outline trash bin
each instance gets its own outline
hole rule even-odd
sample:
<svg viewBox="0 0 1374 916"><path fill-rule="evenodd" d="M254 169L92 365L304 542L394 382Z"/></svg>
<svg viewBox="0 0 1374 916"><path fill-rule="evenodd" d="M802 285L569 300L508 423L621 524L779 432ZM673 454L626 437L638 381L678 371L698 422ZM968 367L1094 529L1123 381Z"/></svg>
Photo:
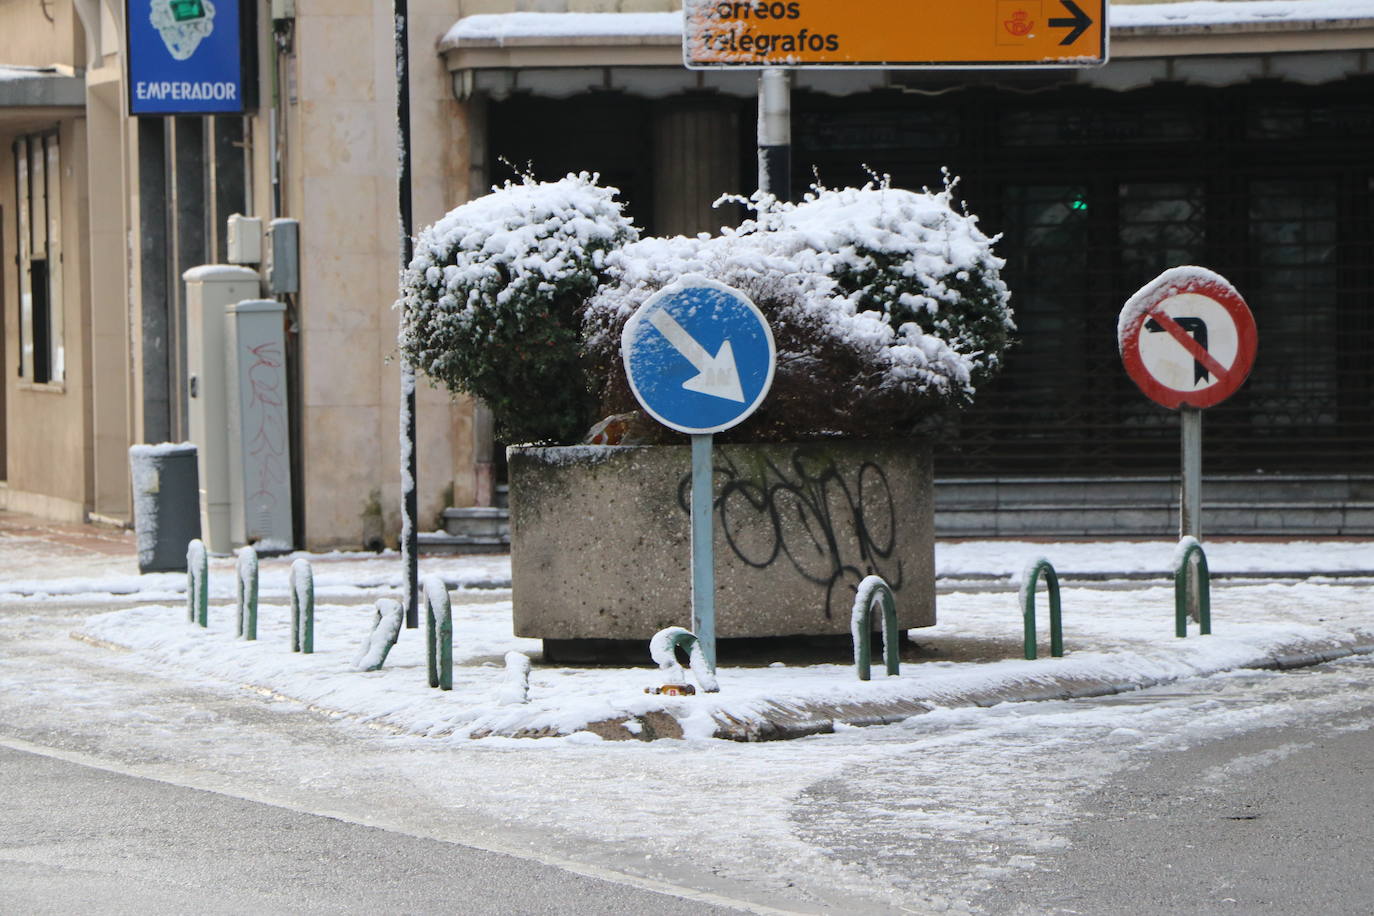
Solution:
<svg viewBox="0 0 1374 916"><path fill-rule="evenodd" d="M134 445L129 451L134 503L134 519L140 573L163 571L186 571L187 543L201 537L197 450L193 443L166 443L153 445Z"/></svg>

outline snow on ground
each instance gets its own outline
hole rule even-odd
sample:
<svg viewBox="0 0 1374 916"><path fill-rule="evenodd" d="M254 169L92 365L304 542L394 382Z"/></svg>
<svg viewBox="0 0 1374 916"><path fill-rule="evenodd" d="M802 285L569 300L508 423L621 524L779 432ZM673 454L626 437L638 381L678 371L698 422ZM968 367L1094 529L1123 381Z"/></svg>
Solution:
<svg viewBox="0 0 1374 916"><path fill-rule="evenodd" d="M233 636L233 560L216 559L211 575L212 606L208 631L188 624L184 604L166 600L184 576L145 577L149 588L121 596L128 607L93 617L79 631L86 638L131 649L149 666L179 677L246 685L409 734L450 741L488 734L579 733L592 723L629 720L632 732L641 718L661 709L680 721L689 737L709 737L722 721L765 721L778 705L826 707L857 703L919 703L929 706L959 706L994 694L1042 696L1063 682L1147 685L1244 667L1268 656L1374 643L1374 605L1367 585L1306 581L1233 586L1213 591L1214 636L1184 639L1173 637L1173 589L1159 586L1119 590L1065 588L1063 596L1066 657L1021 660L1021 614L1014 591L942 593L938 601L939 626L911 631L922 660L906 664L900 677L859 682L847 658L829 664L721 666L719 694L673 699L643 693L659 679L646 648L643 666L579 668L536 665L527 704L501 703L507 652L522 652L539 662L541 643L512 636L509 591L467 587L502 582L504 558L425 559L423 574L438 573L457 588L453 596L455 685L451 694L427 688L423 633L406 630L381 671L363 674L351 667L373 618L372 602L399 587L399 561L386 558L317 560L317 610L314 655L290 653L288 558L263 560L258 641L248 643ZM1045 554L1063 568L1116 572L1170 569L1172 543L1018 544L1010 541L941 544L940 569L1016 575L1029 557ZM1213 570L1313 569L1328 572L1368 567L1369 543L1337 542L1318 544L1211 544ZM53 601L135 587L139 580L117 579L56 582L46 593ZM1048 655L1045 598L1040 598L1042 656ZM13 595L18 589L12 581L0 589Z"/></svg>
<svg viewBox="0 0 1374 916"><path fill-rule="evenodd" d="M64 562L59 558L47 558L41 565L43 576L33 563L9 563L0 572L0 604L41 600L70 601L77 598L83 603L182 600L186 591L186 574L178 572L138 574L131 557L92 561L85 557ZM303 557L312 563L317 598L392 595L403 588L404 568L397 551L379 554L334 552L324 554L298 553L261 559L261 599L289 601L289 568L292 561ZM422 573L443 577L450 587L486 588L510 586L510 564L508 555L422 558ZM210 558L210 601L235 598L235 557Z"/></svg>
<svg viewBox="0 0 1374 916"><path fill-rule="evenodd" d="M458 680L451 695L425 688L419 633L406 631L385 670L365 675L345 670L366 629L372 600L399 590L400 558L337 555L311 558L323 587L318 656L288 652L286 578L291 558L264 558L262 637L255 645L232 638L233 559L212 558L213 622L208 632L187 625L181 601L149 596L183 589L185 576L130 576L126 560L83 578L62 561L47 566L66 580L66 597L23 597L14 583L42 581L35 564L5 564L1 571L0 732L114 759L145 775L432 836L696 888L795 912L980 912L979 893L1033 869L1052 869L1091 793L1144 756L1259 728L1325 720L1366 706L1374 686L1374 658L1287 673L1235 672L1096 701L1002 704L988 709L944 706L891 727L855 729L795 741L748 745L712 740L609 743L584 732L555 740L458 740L446 731L460 708L497 711L505 648L535 649L509 636L508 591L470 588L453 592ZM1222 587L1213 594L1217 636L1173 638L1170 591L1156 586L1120 591L1065 588L1066 659L1020 662L1016 592L942 594L939 627L914 632L920 644L941 654L860 686L845 665L722 670L722 701L743 699L760 689L884 690L899 682L954 689L1010 672L1052 670L1057 665L1198 670L1277 642L1339 634L1368 641L1374 622L1374 595L1367 585L1303 583ZM1173 542L1055 544L998 542L940 543L942 572L1015 574L1028 556L1046 554L1061 567L1115 572L1168 570ZM1207 544L1213 567L1265 571L1367 569L1370 543L1330 542L1319 544ZM533 703L620 702L656 679L646 650L643 668L570 670L536 665L532 678ZM239 689L259 677L320 698L328 709L364 704L348 717L322 716ZM422 558L422 570L451 580L508 575L505 558ZM95 650L65 638L74 625L141 644L129 654ZM81 622L101 594L131 607Z"/></svg>
<svg viewBox="0 0 1374 916"><path fill-rule="evenodd" d="M938 541L935 549L937 574L944 578L972 574L989 574L1018 577L1027 561L1044 555L1060 573L1135 574L1156 573L1162 578L1172 573L1175 541L1102 541L1057 543L971 540L967 541ZM1374 571L1374 543L1366 541L1207 541L1204 546L1211 573L1220 576L1237 573L1296 573L1315 575Z"/></svg>
<svg viewBox="0 0 1374 916"><path fill-rule="evenodd" d="M1013 585L1030 559L1046 556L1061 574L1172 575L1174 541L1105 541L1052 543L1006 540L938 541L935 548L937 575L954 580L966 576L1004 577ZM41 557L30 548L5 546L6 562L0 568L0 605L18 601L79 599L83 603L171 602L184 597L186 576L180 572L138 575L131 555L93 560L86 556L66 558L47 553ZM1330 575L1374 572L1374 541L1334 540L1330 541L1209 541L1204 544L1212 575L1274 573L1280 575ZM317 594L322 598L363 597L393 594L402 588L404 571L398 554L393 551L381 554L336 552L323 554L298 553L263 559L263 600L286 600L289 595L286 577L292 560L304 557L313 564ZM510 587L510 563L507 555L456 557L422 556L421 575L440 575L452 587L482 588ZM211 557L211 600L234 598L233 557Z"/></svg>

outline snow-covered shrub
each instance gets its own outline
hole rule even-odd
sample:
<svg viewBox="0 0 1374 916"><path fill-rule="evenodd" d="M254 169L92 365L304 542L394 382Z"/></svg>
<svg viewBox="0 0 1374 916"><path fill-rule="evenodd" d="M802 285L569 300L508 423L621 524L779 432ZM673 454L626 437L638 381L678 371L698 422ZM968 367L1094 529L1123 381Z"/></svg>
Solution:
<svg viewBox="0 0 1374 916"><path fill-rule="evenodd" d="M756 200L757 218L715 236L640 239L610 189L585 173L545 184L527 178L460 207L423 232L403 280L401 348L414 366L452 389L481 397L492 408L501 438L509 442L573 442L598 419L638 410L624 373L619 350L622 328L634 310L655 292L686 274L703 275L738 288L753 299L770 322L779 354L773 389L759 410L729 436L738 440L781 441L834 436L885 438L912 435L920 423L947 407L968 405L980 384L999 370L1013 327L1000 261L974 217L954 207L952 182L938 193L893 189L885 179L861 188L815 189L796 205ZM652 428L665 441L673 434Z"/></svg>
<svg viewBox="0 0 1374 916"><path fill-rule="evenodd" d="M607 256L612 279L587 306L585 332L593 379L599 381L602 416L636 410L619 355L620 333L629 316L653 293L685 274L699 274L734 286L750 296L770 322L779 356L772 391L757 412L729 436L743 440L780 441L842 435L873 439L911 435L918 424L946 407L968 405L979 384L997 371L1014 327L998 259L974 217L954 209L951 184L938 193L896 190L883 181L858 189L816 189L797 205L760 201L757 218L715 237L642 239Z"/></svg>
<svg viewBox="0 0 1374 916"><path fill-rule="evenodd" d="M617 189L599 186L596 176L584 173L546 184L526 178L458 207L419 234L414 257L402 278L400 348L413 366L454 391L479 396L491 409L501 438L507 442L576 441L594 419L595 404L580 356L582 308L603 280L606 255L637 236L614 196Z"/></svg>

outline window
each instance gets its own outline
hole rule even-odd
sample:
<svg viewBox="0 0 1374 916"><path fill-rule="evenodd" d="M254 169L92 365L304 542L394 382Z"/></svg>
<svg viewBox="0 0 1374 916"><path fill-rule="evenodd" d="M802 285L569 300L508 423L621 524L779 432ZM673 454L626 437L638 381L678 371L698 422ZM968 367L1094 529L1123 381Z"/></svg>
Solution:
<svg viewBox="0 0 1374 916"><path fill-rule="evenodd" d="M20 138L13 143L16 182L20 311L18 375L22 380L36 384L61 383L65 377L62 311L62 280L60 166L58 135L53 132Z"/></svg>

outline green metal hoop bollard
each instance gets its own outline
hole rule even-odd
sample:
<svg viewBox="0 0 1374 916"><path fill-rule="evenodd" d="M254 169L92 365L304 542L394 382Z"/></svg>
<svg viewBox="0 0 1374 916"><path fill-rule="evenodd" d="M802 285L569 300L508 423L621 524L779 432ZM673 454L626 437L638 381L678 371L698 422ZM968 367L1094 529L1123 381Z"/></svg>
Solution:
<svg viewBox="0 0 1374 916"><path fill-rule="evenodd" d="M704 654L700 640L694 633L681 627L670 627L659 631L650 641L650 655L667 677L668 683L673 685L686 683L685 674L676 657L676 650L681 649L688 655L690 670L704 693L719 693L719 686L716 676Z"/></svg>
<svg viewBox="0 0 1374 916"><path fill-rule="evenodd" d="M259 564L255 549L250 545L245 545L238 553L236 572L237 576L236 599L237 597L236 635L250 641L257 639L257 626L259 587Z"/></svg>
<svg viewBox="0 0 1374 916"><path fill-rule="evenodd" d="M531 663L529 657L519 652L512 651L505 654L505 671L503 683L497 695L498 702L502 705L521 705L529 701Z"/></svg>
<svg viewBox="0 0 1374 916"><path fill-rule="evenodd" d="M187 588L187 599L188 621L203 627L208 627L208 556L203 542L199 539L193 539L188 543L187 554L188 581Z"/></svg>
<svg viewBox="0 0 1374 916"><path fill-rule="evenodd" d="M381 670L390 651L396 644L404 622L404 607L400 602L392 598L382 598L377 600L374 615L366 638L353 662L354 670L368 672Z"/></svg>
<svg viewBox="0 0 1374 916"><path fill-rule="evenodd" d="M886 671L889 676L900 675L900 647L897 626L894 594L889 585L879 576L871 575L862 580L858 587L851 614L851 631L854 643L854 653L856 672L859 679L868 681L871 677L872 606L880 601L882 608L882 628Z"/></svg>
<svg viewBox="0 0 1374 916"><path fill-rule="evenodd" d="M1024 658L1033 661L1038 658L1035 602L1036 586L1043 572L1049 595L1051 642L1051 657L1063 657L1062 614L1060 588L1057 574L1049 560L1042 557L1031 562L1023 573L1020 597L1023 610L1024 628Z"/></svg>
<svg viewBox="0 0 1374 916"><path fill-rule="evenodd" d="M1188 536L1180 540L1174 559L1175 597L1175 636L1182 638L1187 637L1187 625L1190 584L1197 589L1200 635L1211 635L1210 596L1210 576L1205 553L1201 545L1195 538ZM1197 573L1194 578L1188 575L1194 556L1197 562Z"/></svg>
<svg viewBox="0 0 1374 916"><path fill-rule="evenodd" d="M452 658L452 617L450 600L446 584L440 577L432 575L424 578L422 584L427 625L426 634L428 681L430 687L445 690L452 690L453 663Z"/></svg>
<svg viewBox="0 0 1374 916"><path fill-rule="evenodd" d="M313 568L306 558L299 558L293 561L290 571L289 584L291 595L291 641L292 651L307 654L313 653L314 616L314 597Z"/></svg>

